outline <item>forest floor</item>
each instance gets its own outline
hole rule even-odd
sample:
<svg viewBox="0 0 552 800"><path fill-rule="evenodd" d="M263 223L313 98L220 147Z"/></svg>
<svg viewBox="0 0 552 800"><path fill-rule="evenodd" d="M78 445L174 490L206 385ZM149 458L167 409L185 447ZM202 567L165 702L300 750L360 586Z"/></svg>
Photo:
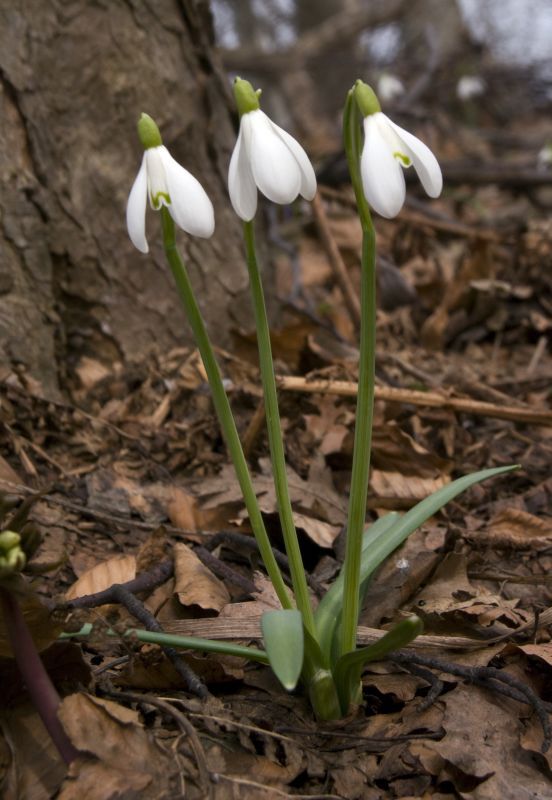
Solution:
<svg viewBox="0 0 552 800"><path fill-rule="evenodd" d="M552 194L528 167L522 132L487 139L480 157L509 164L517 176L489 183L456 177L439 201L428 201L416 190L396 221L378 220L379 288L376 411L368 512L371 521L392 510L401 512L459 475L488 467L520 463L521 469L468 490L417 531L387 561L370 584L358 638L362 641L413 611L424 620L425 632L394 662L393 656L364 670L362 704L341 722L316 722L302 693L286 694L267 668L222 655L182 655L208 691L207 698L197 698L160 648L121 636L128 627L144 627L144 607L168 633L257 643L260 614L275 602L258 558L238 487L222 441L198 353L191 347L155 354L137 365L103 364L89 357L80 360L76 385L63 401L43 398L40 386L19 372L2 375L0 490L18 501L34 497L31 515L44 537L33 566L54 567L33 580L46 611L27 601L26 618L43 648L43 658L62 695L61 720L81 756L66 772L19 682L2 631L0 777L4 797L20 800L138 798L410 798L522 800L552 797L549 713L552 708L552 474L552 359L548 346L552 325ZM354 423L360 232L349 188L330 181L311 210L271 220L272 253L285 313L273 337L292 500L313 596L318 600L339 569L343 554ZM244 320L231 352L218 353L272 544L282 548L270 469L252 323ZM74 600L139 576L151 587L129 603ZM60 631L78 631L85 622L94 625L89 637L54 642ZM451 161L461 161L469 147L448 153Z"/></svg>

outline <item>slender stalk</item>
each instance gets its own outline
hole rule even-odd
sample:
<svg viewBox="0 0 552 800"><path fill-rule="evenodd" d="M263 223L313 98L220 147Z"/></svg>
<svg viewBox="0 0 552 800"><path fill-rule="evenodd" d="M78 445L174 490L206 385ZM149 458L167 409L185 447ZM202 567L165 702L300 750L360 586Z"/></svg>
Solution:
<svg viewBox="0 0 552 800"><path fill-rule="evenodd" d="M162 206L161 213L164 247L166 256L173 274L185 312L195 337L209 381L214 405L231 458L233 462L251 524L265 567L283 608L294 608L271 547L261 514L249 471L228 399L223 384L219 367L184 264L177 249L174 223L167 209Z"/></svg>
<svg viewBox="0 0 552 800"><path fill-rule="evenodd" d="M125 631L124 635L145 643L157 644L162 646L231 655L269 665L269 659L265 651L254 648L228 642L192 637L182 636L175 634L131 628ZM59 638L64 639L87 637L93 632L93 624L85 623L79 631L62 633ZM120 637L120 633L112 628L104 632L113 637Z"/></svg>
<svg viewBox="0 0 552 800"><path fill-rule="evenodd" d="M29 630L20 606L14 595L6 589L0 589L0 602L7 631L15 659L33 703L46 729L64 761L69 764L80 755L69 739L57 715L60 702L59 696L43 664Z"/></svg>
<svg viewBox="0 0 552 800"><path fill-rule="evenodd" d="M363 530L365 525L367 494L368 488L373 418L375 370L376 293L375 234L369 210L363 194L359 165L360 144L358 111L353 96L349 93L344 114L344 132L345 148L363 232L361 271L361 323L358 390L352 471L345 558L342 573L344 577L344 589L340 651L341 656L355 649L360 600L360 572Z"/></svg>
<svg viewBox="0 0 552 800"><path fill-rule="evenodd" d="M256 256L253 221L244 222L244 236L256 325L260 366L271 457L278 508L287 555L298 609L302 612L304 625L310 634L315 637L314 618L309 596L307 582L293 517L287 479L284 449L281 429L268 320L261 279Z"/></svg>

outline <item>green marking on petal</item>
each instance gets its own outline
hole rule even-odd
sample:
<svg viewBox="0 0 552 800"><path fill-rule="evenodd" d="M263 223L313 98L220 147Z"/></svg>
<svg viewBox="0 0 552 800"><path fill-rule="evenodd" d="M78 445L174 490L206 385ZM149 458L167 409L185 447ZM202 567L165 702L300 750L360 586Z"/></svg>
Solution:
<svg viewBox="0 0 552 800"><path fill-rule="evenodd" d="M152 194L152 204L154 209L157 210L161 207L163 201L165 201L165 205L170 205L170 198L169 194L162 191L158 191L154 197Z"/></svg>
<svg viewBox="0 0 552 800"><path fill-rule="evenodd" d="M412 161L411 160L406 154L402 153L399 151L395 151L393 154L394 157L401 161L404 167L408 167L412 165Z"/></svg>

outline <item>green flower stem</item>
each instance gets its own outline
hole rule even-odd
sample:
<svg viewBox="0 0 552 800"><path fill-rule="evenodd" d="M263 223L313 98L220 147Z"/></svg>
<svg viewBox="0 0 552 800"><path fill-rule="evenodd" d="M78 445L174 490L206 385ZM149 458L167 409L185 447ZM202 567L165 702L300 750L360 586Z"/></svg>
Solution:
<svg viewBox="0 0 552 800"><path fill-rule="evenodd" d="M268 321L262 285L256 256L253 221L244 222L244 236L257 332L260 368L263 387L267 426L278 508L286 550L289 561L293 587L298 609L302 612L304 625L311 636L315 637L314 620L303 563L293 517L287 479L284 449L282 437Z"/></svg>
<svg viewBox="0 0 552 800"><path fill-rule="evenodd" d="M342 573L344 578L343 612L339 654L343 655L354 650L356 646L356 633L360 608L360 572L363 530L365 525L373 418L375 369L376 295L375 234L369 209L364 197L359 167L360 135L359 115L352 92L349 92L344 114L344 143L363 233L361 268L361 318L359 372L355 433L345 557Z"/></svg>
<svg viewBox="0 0 552 800"><path fill-rule="evenodd" d="M239 657L269 665L268 655L262 650L226 642L193 637L189 637L140 629L128 629L124 635L142 642L156 644L163 646L206 652L219 653ZM63 639L87 637L93 632L93 624L85 623L79 631L62 633L59 638ZM107 635L119 638L120 633L112 629L107 629Z"/></svg>
<svg viewBox="0 0 552 800"><path fill-rule="evenodd" d="M219 367L200 311L196 301L186 268L176 247L175 226L167 208L163 206L161 210L163 237L165 253L175 279L182 303L196 340L210 384L213 401L228 449L233 462L251 524L265 567L283 608L290 610L293 606L268 538L235 422L223 384Z"/></svg>

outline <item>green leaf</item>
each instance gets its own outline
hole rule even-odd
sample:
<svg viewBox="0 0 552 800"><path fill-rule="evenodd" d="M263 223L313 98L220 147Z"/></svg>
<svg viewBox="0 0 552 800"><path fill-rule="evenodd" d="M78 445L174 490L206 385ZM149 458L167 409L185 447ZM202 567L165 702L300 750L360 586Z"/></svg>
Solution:
<svg viewBox="0 0 552 800"><path fill-rule="evenodd" d="M315 612L315 623L321 650L324 656L328 659L335 629L341 613L343 598L344 579L342 572L324 596ZM380 518L365 530L363 535L362 552L373 546L379 538L387 533L400 518L399 514L394 511Z"/></svg>
<svg viewBox="0 0 552 800"><path fill-rule="evenodd" d="M366 663L382 659L390 652L405 646L422 632L424 623L416 616L412 616L400 622L375 643L346 654L339 659L334 669L334 677L343 712L347 713L351 700L357 694L362 671Z"/></svg>
<svg viewBox="0 0 552 800"><path fill-rule="evenodd" d="M511 466L487 469L461 477L443 487L419 503L402 516L395 513L388 514L376 521L364 534L360 571L360 592L365 591L370 576L393 551L402 544L409 535L434 514L459 494L475 484L492 477L519 469L519 464ZM343 589L342 572L322 600L316 612L315 619L320 645L324 656L331 660L332 645L342 605Z"/></svg>
<svg viewBox="0 0 552 800"><path fill-rule="evenodd" d="M300 611L293 609L284 609L265 612L261 619L261 625L265 647L271 668L286 690L290 691L294 689L299 679L303 665L304 653L304 635L302 615Z"/></svg>

